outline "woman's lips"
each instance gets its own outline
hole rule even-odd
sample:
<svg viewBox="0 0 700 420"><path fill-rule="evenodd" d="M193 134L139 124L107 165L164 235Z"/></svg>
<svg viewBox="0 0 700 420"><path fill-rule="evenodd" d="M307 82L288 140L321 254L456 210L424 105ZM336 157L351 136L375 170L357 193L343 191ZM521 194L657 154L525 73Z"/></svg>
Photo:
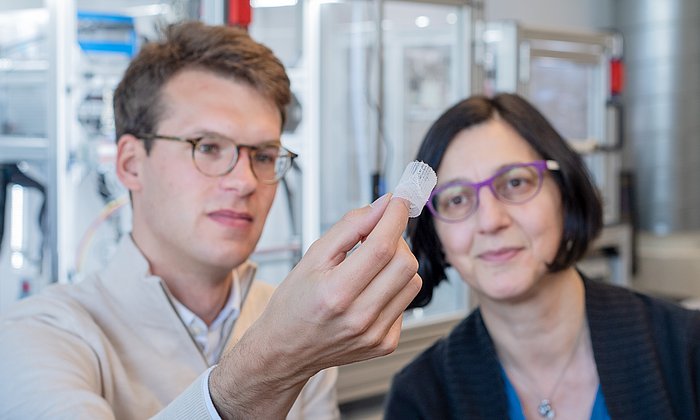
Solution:
<svg viewBox="0 0 700 420"><path fill-rule="evenodd" d="M515 257L519 252L523 248L509 247L507 248L502 248L495 250L487 251L482 253L478 255L478 258L488 262L503 262L508 261Z"/></svg>
<svg viewBox="0 0 700 420"><path fill-rule="evenodd" d="M238 212L227 210L220 210L209 213L209 217L216 222L229 227L244 227L248 226L252 223L253 219L251 215L247 213L242 212Z"/></svg>

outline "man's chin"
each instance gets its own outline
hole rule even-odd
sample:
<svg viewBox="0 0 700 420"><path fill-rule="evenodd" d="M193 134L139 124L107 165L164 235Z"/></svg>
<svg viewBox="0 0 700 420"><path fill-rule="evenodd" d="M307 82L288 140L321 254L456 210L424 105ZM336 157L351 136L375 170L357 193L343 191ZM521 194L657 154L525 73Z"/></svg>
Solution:
<svg viewBox="0 0 700 420"><path fill-rule="evenodd" d="M242 264L252 255L254 248L249 246L243 247L238 244L235 246L223 246L212 251L212 253L207 258L211 264L221 267L221 268L232 269Z"/></svg>

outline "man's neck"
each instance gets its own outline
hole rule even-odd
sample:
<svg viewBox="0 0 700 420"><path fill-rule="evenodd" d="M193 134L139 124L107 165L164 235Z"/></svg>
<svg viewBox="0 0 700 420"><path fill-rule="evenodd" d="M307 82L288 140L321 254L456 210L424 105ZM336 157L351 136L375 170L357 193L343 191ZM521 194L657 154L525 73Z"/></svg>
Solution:
<svg viewBox="0 0 700 420"><path fill-rule="evenodd" d="M217 282L203 282L196 279L187 279L180 276L177 278L160 276L163 281L172 295L176 299L201 319L208 325L211 325L223 308L227 301L231 292L233 278L231 272L224 280Z"/></svg>
<svg viewBox="0 0 700 420"><path fill-rule="evenodd" d="M142 247L137 236L132 233L132 239L149 263L150 273L161 278L172 295L176 299L208 325L212 323L224 306L232 289L233 275L233 268L206 267L196 261L185 261L186 257L178 258L166 258L157 252L148 253Z"/></svg>

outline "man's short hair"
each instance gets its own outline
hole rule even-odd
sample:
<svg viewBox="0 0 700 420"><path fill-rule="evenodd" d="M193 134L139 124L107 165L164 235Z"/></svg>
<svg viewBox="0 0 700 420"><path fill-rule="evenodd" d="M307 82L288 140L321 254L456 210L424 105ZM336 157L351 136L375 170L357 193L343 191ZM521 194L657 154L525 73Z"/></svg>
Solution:
<svg viewBox="0 0 700 420"><path fill-rule="evenodd" d="M286 107L291 100L290 82L283 65L269 48L254 41L244 29L228 26L211 26L195 21L175 23L165 28L162 41L145 43L130 64L114 93L114 106L116 137L117 141L123 134L135 134L154 133L167 104L162 103L162 87L176 74L186 69L204 70L251 86L264 97L270 100L278 108L284 125ZM150 151L151 143L144 139L146 150Z"/></svg>

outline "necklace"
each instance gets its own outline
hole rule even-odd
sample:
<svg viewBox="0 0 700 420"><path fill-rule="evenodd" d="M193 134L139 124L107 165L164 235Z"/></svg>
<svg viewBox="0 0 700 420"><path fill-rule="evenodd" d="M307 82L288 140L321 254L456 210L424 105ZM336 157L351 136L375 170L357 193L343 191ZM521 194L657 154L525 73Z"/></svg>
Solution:
<svg viewBox="0 0 700 420"><path fill-rule="evenodd" d="M574 359L584 327L582 326L580 329L575 341L573 348L566 363L559 374L549 393L543 397L538 405L538 412L543 419L553 420L556 416L556 412L552 406L551 397L553 397L566 372Z"/></svg>

